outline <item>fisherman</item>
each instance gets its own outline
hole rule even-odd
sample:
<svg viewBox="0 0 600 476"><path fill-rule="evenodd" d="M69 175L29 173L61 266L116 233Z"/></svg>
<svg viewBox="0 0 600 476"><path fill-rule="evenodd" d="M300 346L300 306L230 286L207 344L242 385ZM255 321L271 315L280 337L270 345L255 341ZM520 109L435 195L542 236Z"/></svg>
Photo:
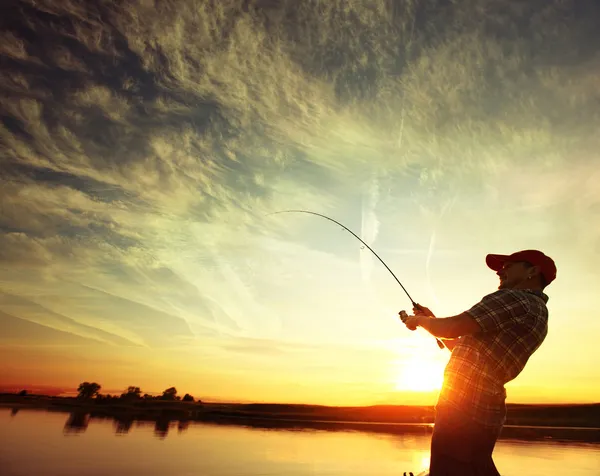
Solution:
<svg viewBox="0 0 600 476"><path fill-rule="evenodd" d="M488 295L468 310L454 317L438 318L427 308L420 306L413 308L414 315L403 318L403 322L410 331L422 327L435 337L440 338L452 353L444 373L444 382L437 401L434 430L432 437L429 476L500 476L492 458L492 453L506 418L506 395L505 384L519 375L530 357L540 346L547 335L548 323L547 295L543 291L556 277L556 266L551 258L536 250L523 250L509 255L487 254L486 259L487 266L496 272L500 280L498 290Z"/></svg>

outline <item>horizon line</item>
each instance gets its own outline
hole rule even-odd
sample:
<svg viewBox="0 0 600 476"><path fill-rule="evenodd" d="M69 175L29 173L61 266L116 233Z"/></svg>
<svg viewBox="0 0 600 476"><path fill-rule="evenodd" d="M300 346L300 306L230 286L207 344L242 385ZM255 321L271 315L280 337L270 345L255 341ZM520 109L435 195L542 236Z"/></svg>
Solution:
<svg viewBox="0 0 600 476"><path fill-rule="evenodd" d="M332 408L359 408L378 407L393 406L416 407L435 407L436 404L392 403L375 403L359 405L344 405L340 404L336 405L331 404L279 402L275 401L245 400L210 398L206 399L194 397L196 401L205 404L247 405L268 405L291 406L327 407ZM600 401L594 401L578 402L575 401L571 402L539 402L533 403L511 402L506 402L507 406L513 405L526 406L563 406L586 405L600 405ZM55 395L39 393L29 393L25 396L47 397L54 398L74 398L74 396L64 392ZM0 386L0 395L16 395L23 390L27 390L27 388L22 388L18 391L7 391ZM154 396L159 396L161 392L143 392L146 394Z"/></svg>

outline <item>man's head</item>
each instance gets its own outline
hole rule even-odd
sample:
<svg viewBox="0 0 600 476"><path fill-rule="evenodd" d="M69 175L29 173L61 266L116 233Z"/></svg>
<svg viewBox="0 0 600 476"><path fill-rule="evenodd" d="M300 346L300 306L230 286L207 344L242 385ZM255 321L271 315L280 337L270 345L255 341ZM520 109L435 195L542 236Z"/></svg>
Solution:
<svg viewBox="0 0 600 476"><path fill-rule="evenodd" d="M535 289L542 290L556 278L556 267L554 261L543 253L536 250L524 250L508 255L488 254L486 257L486 263L492 270L496 271L500 279L500 284L498 289Z"/></svg>

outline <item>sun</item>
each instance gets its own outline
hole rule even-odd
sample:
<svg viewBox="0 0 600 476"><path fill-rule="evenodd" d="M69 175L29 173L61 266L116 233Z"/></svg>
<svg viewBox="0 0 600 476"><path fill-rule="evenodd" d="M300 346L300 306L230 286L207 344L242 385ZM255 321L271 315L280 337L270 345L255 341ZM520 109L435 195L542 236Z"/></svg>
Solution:
<svg viewBox="0 0 600 476"><path fill-rule="evenodd" d="M444 363L425 359L412 358L407 360L398 361L399 373L396 382L396 389L400 390L418 392L427 392L440 390L443 382L443 377Z"/></svg>

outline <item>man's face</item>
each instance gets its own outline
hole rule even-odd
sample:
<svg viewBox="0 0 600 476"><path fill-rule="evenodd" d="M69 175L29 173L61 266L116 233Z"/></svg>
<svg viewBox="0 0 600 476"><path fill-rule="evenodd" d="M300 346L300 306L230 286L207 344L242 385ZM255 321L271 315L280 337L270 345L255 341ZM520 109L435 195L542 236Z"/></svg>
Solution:
<svg viewBox="0 0 600 476"><path fill-rule="evenodd" d="M500 279L500 283L498 289L512 289L527 280L532 269L528 267L522 262L506 262L501 270L496 273Z"/></svg>

